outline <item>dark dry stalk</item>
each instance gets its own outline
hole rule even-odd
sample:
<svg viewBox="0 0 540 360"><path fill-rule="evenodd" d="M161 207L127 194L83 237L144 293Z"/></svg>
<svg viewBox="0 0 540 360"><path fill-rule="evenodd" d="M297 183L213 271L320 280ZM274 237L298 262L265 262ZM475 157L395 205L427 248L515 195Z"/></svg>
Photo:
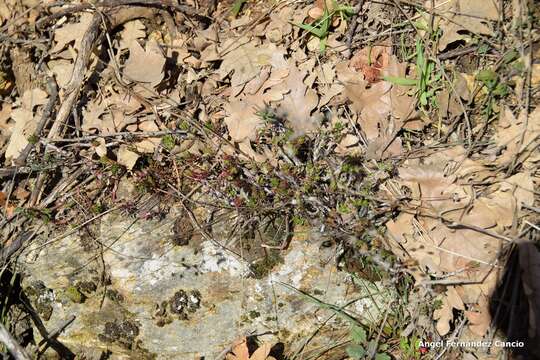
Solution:
<svg viewBox="0 0 540 360"><path fill-rule="evenodd" d="M12 356L17 360L29 360L31 359L27 354L23 348L18 344L14 338L0 321L0 342L4 343L6 347Z"/></svg>
<svg viewBox="0 0 540 360"><path fill-rule="evenodd" d="M360 15L364 1L365 0L359 0L358 4L355 6L354 10L354 14L351 20L349 31L347 33L347 48L349 51L349 58L351 58L353 54L353 51L352 44L356 30L358 26L358 22L359 16L361 20L362 19Z"/></svg>
<svg viewBox="0 0 540 360"><path fill-rule="evenodd" d="M43 140L43 143L80 143L97 139L102 138L127 137L132 137L136 138L141 137L151 137L167 135L185 135L188 133L186 131L178 130L168 130L164 131L157 131L135 132L125 131L107 134L96 134L73 138L65 138L51 139Z"/></svg>
<svg viewBox="0 0 540 360"><path fill-rule="evenodd" d="M188 5L180 4L176 1L172 0L106 0L95 3L97 4L86 3L75 5L62 9L40 20L35 24L39 27L42 25L67 15L87 10L99 8L115 8L121 6L134 6L149 7L171 9L178 11L191 16L207 19L210 19L208 17L203 15L196 9ZM50 9L60 6L65 5L65 1L51 4L46 8Z"/></svg>

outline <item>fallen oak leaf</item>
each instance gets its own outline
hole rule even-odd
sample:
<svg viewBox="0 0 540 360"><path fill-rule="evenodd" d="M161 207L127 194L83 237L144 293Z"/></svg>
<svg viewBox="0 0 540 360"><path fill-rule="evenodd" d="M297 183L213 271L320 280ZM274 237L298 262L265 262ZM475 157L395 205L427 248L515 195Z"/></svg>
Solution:
<svg viewBox="0 0 540 360"><path fill-rule="evenodd" d="M249 42L240 46L236 49L230 52L224 56L223 61L218 72L222 80L232 72L231 81L231 86L236 87L244 84L257 76L260 72L262 67L271 66L275 69L280 69L287 68L288 65L284 58L285 50L276 47L273 43L260 46L256 46L253 42Z"/></svg>
<svg viewBox="0 0 540 360"><path fill-rule="evenodd" d="M12 159L16 159L29 143L29 139L33 135L37 125L38 119L38 115L34 113L34 106L45 104L48 96L47 93L40 89L34 89L25 91L21 98L21 107L12 110L10 117L15 122L5 154L6 162L8 162Z"/></svg>
<svg viewBox="0 0 540 360"><path fill-rule="evenodd" d="M260 116L257 115L256 108L265 106L260 96L251 95L237 99L231 101L225 105L225 109L228 115L224 120L231 138L235 142L241 142L247 139L252 140L256 139L257 131L264 123Z"/></svg>
<svg viewBox="0 0 540 360"><path fill-rule="evenodd" d="M56 53L64 49L67 44L74 42L74 49L80 49L80 43L92 20L93 16L89 13L82 13L80 17L78 22L72 23L68 23L64 25L60 28L55 30L54 35L54 39L56 42L56 44L51 51L52 53Z"/></svg>
<svg viewBox="0 0 540 360"><path fill-rule="evenodd" d="M272 346L270 343L263 343L251 356L249 360L269 360L268 356L271 350Z"/></svg>
<svg viewBox="0 0 540 360"><path fill-rule="evenodd" d="M117 159L118 163L124 166L129 170L132 170L137 161L139 157L140 156L136 153L130 150L129 149L127 145L121 145L118 150Z"/></svg>
<svg viewBox="0 0 540 360"><path fill-rule="evenodd" d="M73 67L73 63L69 61L60 59L61 60L52 60L47 63L49 67L53 73L58 84L61 88L65 88L70 81L72 75Z"/></svg>
<svg viewBox="0 0 540 360"><path fill-rule="evenodd" d="M123 25L123 29L121 33L120 49L127 49L131 47L132 42L142 38L146 38L145 26L141 21L137 19L126 23Z"/></svg>
<svg viewBox="0 0 540 360"><path fill-rule="evenodd" d="M502 149L502 154L495 159L496 163L505 166L511 163L517 157L519 161L526 161L529 156L531 156L540 144L540 107L538 107L528 115L522 111L517 118L507 106L501 112L499 123L496 129L496 132L493 138L499 149Z"/></svg>
<svg viewBox="0 0 540 360"><path fill-rule="evenodd" d="M312 111L316 108L319 102L319 98L317 94L314 90L310 89L302 82L307 73L294 68L290 72L288 77L283 84L285 88L290 90L278 107L278 114L289 121L294 132L294 136L301 136L312 131L316 130L320 123L320 118L316 116L311 116Z"/></svg>
<svg viewBox="0 0 540 360"><path fill-rule="evenodd" d="M130 54L126 62L123 73L127 80L132 81L150 84L153 87L159 84L164 77L163 70L166 60L161 51L157 43L153 38L147 42L145 50L137 41L132 41L129 48Z"/></svg>
<svg viewBox="0 0 540 360"><path fill-rule="evenodd" d="M426 1L426 13L429 14L433 13L435 18L435 25L442 29L442 35L439 40L439 51L445 50L448 45L457 41L467 39L467 36L462 33L467 32L473 35L476 34L491 34L493 30L486 24L493 20L497 20L499 16L499 10L496 2L492 1L451 0L437 0L435 1ZM434 9L430 8L434 5Z"/></svg>
<svg viewBox="0 0 540 360"><path fill-rule="evenodd" d="M249 360L249 351L247 345L247 341L246 336L235 341L233 344L231 351L233 355L229 354L227 355L227 359L230 360Z"/></svg>
<svg viewBox="0 0 540 360"><path fill-rule="evenodd" d="M435 300L439 306L438 308L434 310L433 315L433 319L437 321L436 326L437 332L442 336L446 335L450 330L450 323L453 319L452 307L448 301L447 297L441 295Z"/></svg>
<svg viewBox="0 0 540 360"><path fill-rule="evenodd" d="M465 317L470 321L469 328L474 334L480 336L484 336L489 328L490 327L491 319L489 308L489 301L486 295L482 295L477 307L477 311L464 311Z"/></svg>

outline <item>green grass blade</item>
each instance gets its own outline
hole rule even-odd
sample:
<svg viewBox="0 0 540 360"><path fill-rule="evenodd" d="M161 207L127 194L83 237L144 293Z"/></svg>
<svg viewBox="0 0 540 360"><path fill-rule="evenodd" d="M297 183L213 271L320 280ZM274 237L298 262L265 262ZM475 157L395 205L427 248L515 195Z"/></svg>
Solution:
<svg viewBox="0 0 540 360"><path fill-rule="evenodd" d="M359 321L338 306L324 302L311 295L304 292L288 284L281 282L276 282L285 287L298 293L305 299L316 304L321 308L333 311L336 315L342 318L354 326L360 324Z"/></svg>
<svg viewBox="0 0 540 360"><path fill-rule="evenodd" d="M415 86L419 83L417 79L410 79L402 77L387 76L383 76L383 80L387 81L393 84L403 86Z"/></svg>
<svg viewBox="0 0 540 360"><path fill-rule="evenodd" d="M231 8L231 15L235 18L237 17L241 10L243 5L248 1L246 0L236 0Z"/></svg>
<svg viewBox="0 0 540 360"><path fill-rule="evenodd" d="M319 28L309 24L297 23L291 23L294 25L300 27L300 28L309 32L315 36L319 38L322 38L326 36L326 33L325 33Z"/></svg>

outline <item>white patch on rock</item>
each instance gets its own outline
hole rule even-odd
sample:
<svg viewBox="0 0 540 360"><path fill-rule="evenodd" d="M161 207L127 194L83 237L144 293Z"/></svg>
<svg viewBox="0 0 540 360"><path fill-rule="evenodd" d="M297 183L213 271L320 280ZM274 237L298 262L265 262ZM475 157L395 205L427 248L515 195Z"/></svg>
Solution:
<svg viewBox="0 0 540 360"><path fill-rule="evenodd" d="M200 270L203 272L228 272L231 276L240 277L247 275L249 271L248 265L241 262L231 253L211 241L206 241L202 243L202 260L200 266Z"/></svg>

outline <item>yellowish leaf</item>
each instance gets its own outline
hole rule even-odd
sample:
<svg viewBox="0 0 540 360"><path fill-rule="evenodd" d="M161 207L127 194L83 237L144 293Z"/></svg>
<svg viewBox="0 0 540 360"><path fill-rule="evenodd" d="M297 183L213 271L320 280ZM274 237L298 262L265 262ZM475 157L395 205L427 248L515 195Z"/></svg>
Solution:
<svg viewBox="0 0 540 360"><path fill-rule="evenodd" d="M117 157L118 163L124 166L129 170L132 170L139 156L138 154L132 151L130 151L126 145L121 145L118 151Z"/></svg>

